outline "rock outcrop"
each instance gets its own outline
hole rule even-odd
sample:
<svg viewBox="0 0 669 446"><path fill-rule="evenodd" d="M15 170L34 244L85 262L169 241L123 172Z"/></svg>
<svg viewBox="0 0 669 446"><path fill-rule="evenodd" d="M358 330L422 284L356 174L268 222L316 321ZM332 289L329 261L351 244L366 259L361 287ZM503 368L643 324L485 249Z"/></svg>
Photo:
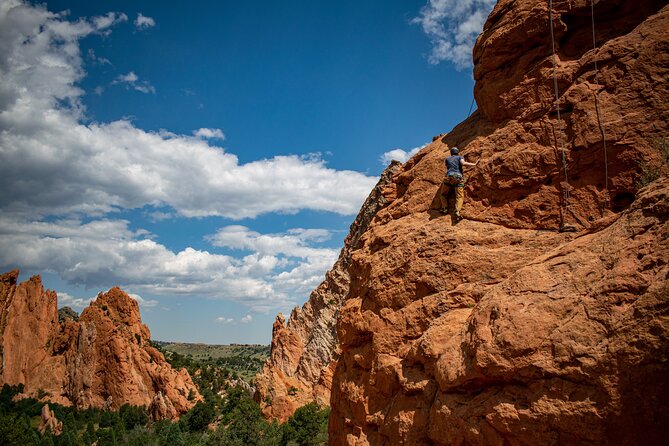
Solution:
<svg viewBox="0 0 669 446"><path fill-rule="evenodd" d="M117 409L124 404L151 406L159 399L160 409L152 409L157 418L175 419L190 408L200 396L186 370L173 370L160 352L151 346L149 329L141 322L138 303L119 288L112 288L106 293L101 293L81 314L78 321L71 317L59 318L56 292L44 290L39 276L32 277L27 281L17 285L18 270L0 276L0 338L1 356L0 383L13 385L24 384L26 394L31 397L43 392L49 400L65 405L73 405L78 408L99 407Z"/></svg>
<svg viewBox="0 0 669 446"><path fill-rule="evenodd" d="M642 163L657 160L656 141L669 135L669 6L663 1L600 0L594 5L598 50L592 50L590 1L554 1L556 66L561 124L557 124L548 4L526 0L499 0L474 48L477 113L410 159L382 193L389 203L375 214L351 256L349 291L338 314L337 331L340 353L331 388L330 445L593 444L659 444L667 441L663 428L669 420L669 199L669 179L665 176L639 191ZM435 211L445 156L454 145L470 160L482 160L469 174L463 222L455 225ZM572 226L577 232L556 232L563 225ZM562 160L562 141L568 180Z"/></svg>
<svg viewBox="0 0 669 446"><path fill-rule="evenodd" d="M293 310L287 324L283 315L279 314L274 322L270 356L263 367L263 371L256 376L256 388L255 399L260 403L264 416L284 422L300 407L313 401L323 406L329 405L332 376L339 354L335 326L336 316L349 289L350 279L348 273L352 252L358 247L360 238L367 228L371 219L389 200L382 193L388 186L392 177L401 167L396 161L387 168L363 205L352 225L338 259L323 281L311 294L310 298L301 309L297 307Z"/></svg>
<svg viewBox="0 0 669 446"><path fill-rule="evenodd" d="M55 436L62 434L63 423L57 419L54 412L50 408L48 404L46 404L42 407L41 414L41 419L40 424L38 427L38 431L42 434L44 434L48 428L51 433Z"/></svg>

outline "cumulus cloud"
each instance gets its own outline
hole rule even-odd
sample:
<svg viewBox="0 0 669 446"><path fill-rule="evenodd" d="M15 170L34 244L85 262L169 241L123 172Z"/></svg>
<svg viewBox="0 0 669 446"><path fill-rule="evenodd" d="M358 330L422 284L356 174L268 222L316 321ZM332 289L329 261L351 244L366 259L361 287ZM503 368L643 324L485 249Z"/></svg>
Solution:
<svg viewBox="0 0 669 446"><path fill-rule="evenodd" d="M248 323L252 322L253 319L251 315L250 314L241 318L240 322L243 323Z"/></svg>
<svg viewBox="0 0 669 446"><path fill-rule="evenodd" d="M65 292L57 292L58 306L61 307L67 306L73 309L80 311L89 305L93 298L76 298Z"/></svg>
<svg viewBox="0 0 669 446"><path fill-rule="evenodd" d="M137 301L139 306L142 307L147 308L151 308L157 306L159 302L157 300L153 300L149 299L150 300L143 299L140 295L133 293L128 293L129 296L133 299Z"/></svg>
<svg viewBox="0 0 669 446"><path fill-rule="evenodd" d="M274 212L289 213L309 209L354 215L377 179L357 172L329 169L322 160L313 157L283 156L240 164L236 156L197 137L141 130L125 119L109 123L82 124L85 109L79 100L84 93L76 84L84 76L78 43L78 39L96 30L89 22L71 22L40 7L29 7L15 1L1 4L0 16L0 75L3 79L0 96L0 202L3 212L18 212L39 215L78 213L97 215L123 208L137 208L146 205L164 205L174 208L178 215L189 217L220 216L238 219ZM116 82L151 91L133 71L118 77Z"/></svg>
<svg viewBox="0 0 669 446"><path fill-rule="evenodd" d="M155 87L146 81L140 81L138 76L132 71L124 75L120 75L116 77L112 84L124 84L127 88L131 88L146 94L150 93L155 94Z"/></svg>
<svg viewBox="0 0 669 446"><path fill-rule="evenodd" d="M219 139L223 140L225 137L223 133L220 129L201 128L193 132L194 136L198 138L205 139Z"/></svg>
<svg viewBox="0 0 669 446"><path fill-rule="evenodd" d="M221 316L216 318L216 321L223 324L231 324L235 322L234 318L227 318L223 316Z"/></svg>
<svg viewBox="0 0 669 446"><path fill-rule="evenodd" d="M135 20L134 23L137 29L142 30L155 26L155 21L152 17L145 16L140 12Z"/></svg>
<svg viewBox="0 0 669 446"><path fill-rule="evenodd" d="M242 249L269 255L281 254L292 257L304 258L325 256L332 261L337 252L329 249L319 249L308 246L308 242L314 241L321 242L329 239L331 235L329 231L321 229L292 229L283 234L261 234L240 225L231 225L220 229L215 235L208 237L214 246Z"/></svg>
<svg viewBox="0 0 669 446"><path fill-rule="evenodd" d="M74 297L65 292L57 292L58 306L61 307L67 306L80 311L87 307L96 297L86 298L80 298ZM132 293L128 293L129 296L138 302L139 306L145 308L150 308L158 305L158 300L149 300L143 299L140 295Z"/></svg>
<svg viewBox="0 0 669 446"><path fill-rule="evenodd" d="M424 144L423 146L414 148L408 151L399 148L391 150L382 154L380 158L380 162L384 165L387 165L394 160L404 163L426 146Z"/></svg>
<svg viewBox="0 0 669 446"><path fill-rule="evenodd" d="M155 305L155 301L141 299L141 295L197 295L240 302L255 311L285 310L306 297L334 261L336 251L313 247L330 236L326 230L294 229L282 234L259 234L246 227L229 226L208 238L214 245L242 251L237 257L190 248L174 251L156 241L154 235L142 229L132 229L128 221L112 218L115 211L143 208L156 210L152 219L217 216L233 219L251 218L271 212L289 213L307 209L354 215L377 180L358 172L331 170L319 156L281 156L241 164L235 155L210 144L208 139L224 137L218 129L198 129L191 135L179 135L165 131L150 132L137 128L129 120L87 123L79 81L85 76L79 40L87 35L109 31L113 25L128 19L122 14L112 13L86 20L68 21L66 15L50 13L43 4L35 6L16 0L0 1L0 205L0 267L16 267L53 272L70 283L103 289L116 284L134 292L142 306ZM131 71L116 80L130 86L142 85L138 75ZM229 234L241 237L236 242Z"/></svg>
<svg viewBox="0 0 669 446"><path fill-rule="evenodd" d="M450 61L459 69L464 69L472 66L472 49L477 38L482 30L486 19L496 3L496 0L430 0L421 10L419 16L413 19L411 23L419 24L430 39L433 47L428 59L431 64L437 64L443 61Z"/></svg>
<svg viewBox="0 0 669 446"><path fill-rule="evenodd" d="M339 252L333 249L312 247L311 244L325 241L329 239L331 235L329 231L321 229L308 229L296 228L281 234L261 234L241 225L232 225L220 229L207 239L215 246L244 250L266 257L276 259L278 266L288 266L289 268L274 275L271 280L273 290L281 295L296 295L305 296L323 280L324 274L334 263Z"/></svg>
<svg viewBox="0 0 669 446"><path fill-rule="evenodd" d="M159 302L144 299L137 293L157 295L197 295L241 303L255 311L285 310L306 297L313 287L323 279L325 271L332 266L336 253L331 250L299 246L306 240L317 240L323 237L321 230L292 230L285 234L274 234L266 237L271 239L296 238L293 242L283 242L283 246L263 248L257 243L258 248L240 258L188 248L175 252L151 239L151 234L144 230L131 230L129 221L102 219L85 222L72 219L64 219L47 222L18 220L0 215L0 267L9 268L19 265L23 268L54 272L70 283L100 289L118 285L135 292L130 295L144 307L153 307ZM247 230L250 239L267 239L261 234ZM65 300L83 307L83 300Z"/></svg>

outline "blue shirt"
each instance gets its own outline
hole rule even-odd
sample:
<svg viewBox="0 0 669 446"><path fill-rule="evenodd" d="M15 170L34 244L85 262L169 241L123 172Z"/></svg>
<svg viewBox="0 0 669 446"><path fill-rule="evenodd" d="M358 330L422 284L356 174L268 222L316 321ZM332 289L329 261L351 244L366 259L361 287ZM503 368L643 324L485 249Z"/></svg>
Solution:
<svg viewBox="0 0 669 446"><path fill-rule="evenodd" d="M465 159L461 156L457 155L451 155L445 159L445 163L447 168L447 176L463 176L462 167L461 161Z"/></svg>

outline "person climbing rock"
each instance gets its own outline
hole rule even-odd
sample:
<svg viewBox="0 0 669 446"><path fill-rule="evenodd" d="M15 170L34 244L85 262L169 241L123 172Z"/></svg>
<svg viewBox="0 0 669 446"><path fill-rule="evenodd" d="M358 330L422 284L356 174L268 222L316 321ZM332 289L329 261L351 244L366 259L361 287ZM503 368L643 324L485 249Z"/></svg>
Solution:
<svg viewBox="0 0 669 446"><path fill-rule="evenodd" d="M478 164L478 160L474 163L465 161L464 157L459 155L459 151L457 147L450 148L451 155L445 159L446 168L447 170L440 195L440 199L442 206L440 212L443 214L451 213L452 217L452 221L456 223L462 220L461 211L464 199L464 191L465 181L463 171L464 167L470 166L473 167Z"/></svg>

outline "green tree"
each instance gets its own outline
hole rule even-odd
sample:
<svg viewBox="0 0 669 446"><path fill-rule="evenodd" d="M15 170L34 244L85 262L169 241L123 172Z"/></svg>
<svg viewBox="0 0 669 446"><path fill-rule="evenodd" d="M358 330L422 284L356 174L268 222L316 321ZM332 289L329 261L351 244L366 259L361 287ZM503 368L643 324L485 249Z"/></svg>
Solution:
<svg viewBox="0 0 669 446"><path fill-rule="evenodd" d="M187 414L184 418L186 427L189 432L201 431L207 428L207 427L213 420L216 414L214 408L211 404L205 402L199 401Z"/></svg>
<svg viewBox="0 0 669 446"><path fill-rule="evenodd" d="M132 430L136 426L144 426L149 422L149 417L145 408L138 406L132 406L125 403L119 410L119 415L120 419L124 426L126 430Z"/></svg>
<svg viewBox="0 0 669 446"><path fill-rule="evenodd" d="M39 441L36 442L34 434L31 429L26 423L24 418L17 414L0 414L0 444L8 446L25 446L40 445Z"/></svg>
<svg viewBox="0 0 669 446"><path fill-rule="evenodd" d="M329 409L322 409L315 403L310 403L296 410L295 414L283 426L283 437L285 442L293 442L300 446L314 446L327 444L327 428Z"/></svg>
<svg viewBox="0 0 669 446"><path fill-rule="evenodd" d="M263 418L258 405L251 398L246 397L239 400L237 405L230 415L231 420L228 427L220 426L216 436L222 440L220 443L209 443L213 445L222 444L228 446L269 446L279 444L280 432L275 426L271 425Z"/></svg>
<svg viewBox="0 0 669 446"><path fill-rule="evenodd" d="M98 429L96 433L97 439L97 446L118 446L120 443L117 438L117 434L113 428L109 427L109 428Z"/></svg>
<svg viewBox="0 0 669 446"><path fill-rule="evenodd" d="M185 446L185 441L178 423L170 423L166 428L162 430L160 437L159 446Z"/></svg>
<svg viewBox="0 0 669 446"><path fill-rule="evenodd" d="M55 446L53 441L53 437L50 431L50 430L47 429L43 435L40 444L40 446Z"/></svg>

